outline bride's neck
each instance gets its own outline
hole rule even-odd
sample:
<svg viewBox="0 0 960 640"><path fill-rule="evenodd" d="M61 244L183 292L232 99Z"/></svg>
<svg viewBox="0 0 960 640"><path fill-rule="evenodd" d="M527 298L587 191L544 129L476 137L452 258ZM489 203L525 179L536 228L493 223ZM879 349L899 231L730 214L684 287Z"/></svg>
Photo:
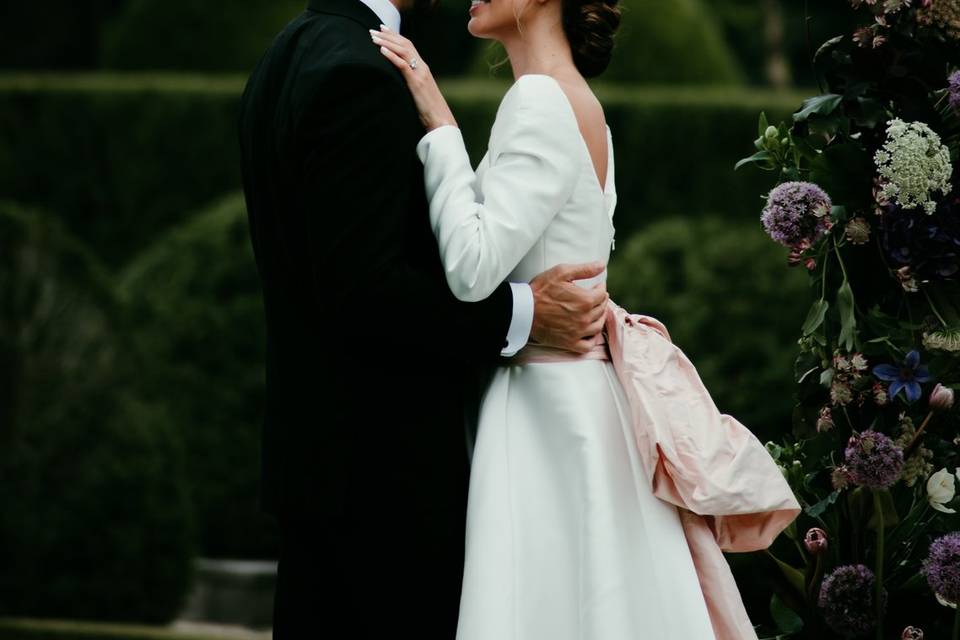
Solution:
<svg viewBox="0 0 960 640"><path fill-rule="evenodd" d="M524 25L522 34L515 33L501 41L509 57L515 79L527 74L563 75L571 71L576 71L569 45L563 33L561 25L538 23Z"/></svg>

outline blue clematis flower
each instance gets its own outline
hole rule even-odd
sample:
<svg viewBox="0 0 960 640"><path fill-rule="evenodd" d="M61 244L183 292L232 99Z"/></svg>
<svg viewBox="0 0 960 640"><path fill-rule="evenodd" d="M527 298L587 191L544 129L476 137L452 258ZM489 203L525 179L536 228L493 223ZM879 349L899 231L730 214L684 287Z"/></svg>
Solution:
<svg viewBox="0 0 960 640"><path fill-rule="evenodd" d="M881 380L890 382L888 393L891 400L895 397L900 390L904 388L908 402L912 403L919 399L921 394L920 383L930 381L932 377L929 372L927 366L919 364L919 351L911 350L906 356L902 365L898 367L890 364L878 364L872 370L873 374Z"/></svg>

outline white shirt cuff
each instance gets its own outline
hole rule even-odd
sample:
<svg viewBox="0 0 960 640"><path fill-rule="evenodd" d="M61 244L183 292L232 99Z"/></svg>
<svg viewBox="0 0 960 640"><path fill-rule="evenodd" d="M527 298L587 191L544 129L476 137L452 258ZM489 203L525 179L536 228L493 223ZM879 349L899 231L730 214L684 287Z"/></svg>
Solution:
<svg viewBox="0 0 960 640"><path fill-rule="evenodd" d="M513 313L510 326L508 330L506 347L501 351L501 355L509 357L515 354L527 344L531 332L534 313L534 300L531 287L528 283L518 283L510 282L513 299Z"/></svg>

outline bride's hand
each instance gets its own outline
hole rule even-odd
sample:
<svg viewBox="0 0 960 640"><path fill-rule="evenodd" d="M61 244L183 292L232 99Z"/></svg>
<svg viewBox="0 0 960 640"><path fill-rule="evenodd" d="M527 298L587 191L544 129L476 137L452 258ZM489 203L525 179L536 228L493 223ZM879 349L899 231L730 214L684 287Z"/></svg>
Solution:
<svg viewBox="0 0 960 640"><path fill-rule="evenodd" d="M374 44L380 46L381 53L391 61L402 73L414 98L421 120L428 131L444 125L457 125L453 115L441 93L427 65L420 57L416 49L410 40L382 25L380 31L370 29Z"/></svg>

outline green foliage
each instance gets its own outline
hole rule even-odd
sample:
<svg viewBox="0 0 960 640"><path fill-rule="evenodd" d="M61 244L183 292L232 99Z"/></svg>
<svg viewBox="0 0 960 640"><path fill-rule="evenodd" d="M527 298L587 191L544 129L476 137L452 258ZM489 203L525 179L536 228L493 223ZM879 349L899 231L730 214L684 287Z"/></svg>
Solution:
<svg viewBox="0 0 960 640"><path fill-rule="evenodd" d="M70 621L21 619L0 619L0 636L5 640L213 640L223 635L209 636L171 631L164 627L150 626L140 626Z"/></svg>
<svg viewBox="0 0 960 640"><path fill-rule="evenodd" d="M199 206L240 186L238 145L236 139L237 100L244 82L238 77L149 75L121 76L93 75L68 77L14 76L0 79L0 196L60 212L68 228L95 250L111 266L120 266ZM735 162L748 148L758 110L766 110L773 120L787 117L801 100L800 94L722 88L676 87L621 88L597 85L614 137L619 204L616 219L620 239L662 213L714 211L742 220L758 217L763 201L755 194L768 188L773 177L748 170L730 173ZM443 86L476 163L485 149L493 117L508 84L488 81L446 81Z"/></svg>
<svg viewBox="0 0 960 640"><path fill-rule="evenodd" d="M185 444L188 476L196 511L200 545L205 555L236 557L271 557L278 551L272 522L258 510L260 431L263 413L264 324L259 282L250 242L245 207L241 195L232 195L161 236L121 273L120 293L129 310L136 349L148 365L139 378L146 395L169 410Z"/></svg>
<svg viewBox="0 0 960 640"><path fill-rule="evenodd" d="M130 384L139 368L123 338L123 319L102 268L81 245L66 234L54 218L3 203L0 208L0 370L4 382L0 442L0 475L3 479L4 499L0 522L0 614L166 622L177 612L189 583L192 552L190 511L185 487L181 448L161 407L149 405Z"/></svg>
<svg viewBox="0 0 960 640"><path fill-rule="evenodd" d="M235 0L217 9L204 0L129 0L124 10L108 23L104 38L102 58L104 67L112 69L157 69L223 71L250 70L278 32L305 8L305 0Z"/></svg>
<svg viewBox="0 0 960 640"><path fill-rule="evenodd" d="M94 249L111 266L122 264L150 242L159 231L179 221L193 207L239 185L239 148L236 139L237 100L241 86L235 79L225 92L222 81L172 83L128 82L102 77L89 81L74 79L31 86L30 78L9 84L0 101L0 196L59 213L70 231Z"/></svg>
<svg viewBox="0 0 960 640"><path fill-rule="evenodd" d="M610 66L601 77L604 82L623 81L635 83L676 85L691 84L718 85L737 85L742 83L743 75L735 58L722 36L712 12L699 0L637 0L622 5L623 15L621 25L615 37L615 46ZM496 44L481 47L470 69L476 77L512 77L510 64L490 67L506 58L503 47Z"/></svg>
<svg viewBox="0 0 960 640"><path fill-rule="evenodd" d="M655 222L616 248L610 267L608 286L612 299L629 311L655 316L666 324L675 343L690 357L722 412L733 415L751 429L762 441L779 439L790 423L792 380L790 363L796 354L795 319L804 313L809 303L805 274L796 270L785 272L785 252L765 236L756 223L731 222L721 217L709 216L697 219L675 218Z"/></svg>

